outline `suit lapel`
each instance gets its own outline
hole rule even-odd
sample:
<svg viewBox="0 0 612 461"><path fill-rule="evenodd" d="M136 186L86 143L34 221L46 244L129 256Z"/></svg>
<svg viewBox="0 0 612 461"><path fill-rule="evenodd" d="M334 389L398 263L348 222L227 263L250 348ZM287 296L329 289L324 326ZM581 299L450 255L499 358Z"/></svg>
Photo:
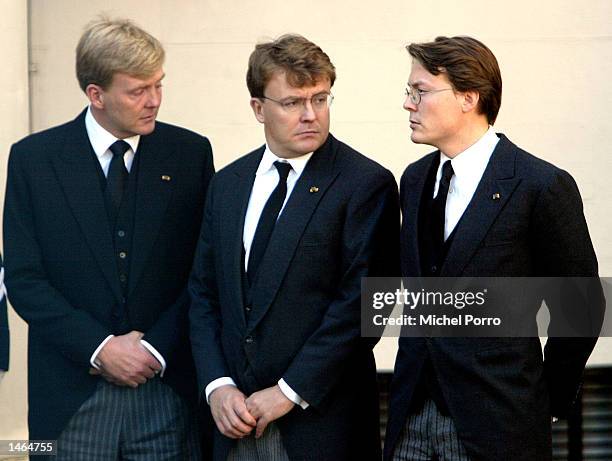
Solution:
<svg viewBox="0 0 612 461"><path fill-rule="evenodd" d="M503 134L495 149L473 197L456 227L454 239L450 247L445 261L441 269L441 276L459 276L486 235L497 216L506 204L519 183L521 178L515 178L515 169L516 147Z"/></svg>
<svg viewBox="0 0 612 461"><path fill-rule="evenodd" d="M424 197L427 180L430 170L437 163L436 159L440 152L436 152L428 156L428 161L424 162L422 167L413 172L406 180L404 184L402 194L406 194L402 197L402 244L404 246L403 256L411 259L404 261L404 267L415 268L415 272L411 276L421 276L421 257L419 247L419 218L422 201Z"/></svg>
<svg viewBox="0 0 612 461"><path fill-rule="evenodd" d="M130 263L130 271L128 291L128 296L133 291L148 260L160 230L164 215L176 183L175 177L177 156L172 154L175 150L175 146L159 136L155 131L150 135L141 137L137 151L138 161L138 174L136 190L136 198L134 222L134 232L132 242L132 255Z"/></svg>
<svg viewBox="0 0 612 461"><path fill-rule="evenodd" d="M319 203L339 173L333 170L337 147L337 143L330 133L325 144L314 153L296 184L280 216L272 234L264 257L259 268L257 277L252 288L253 310L249 318L249 330L253 329L263 317L272 303L284 278L303 233Z"/></svg>
<svg viewBox="0 0 612 461"><path fill-rule="evenodd" d="M229 274L230 279L228 282L233 299L232 306L236 307L235 312L242 327L247 326L244 311L244 300L242 280L243 268L243 232L246 213L257 169L266 146L262 147L245 157L245 164L235 172L235 187L233 184L224 191L223 199L226 204L223 208L225 212L220 221L220 233L223 264L225 274Z"/></svg>
<svg viewBox="0 0 612 461"><path fill-rule="evenodd" d="M117 300L121 300L121 293L110 229L102 191L98 179L97 165L92 157L92 149L88 139L84 120L85 110L67 128L63 150L53 161L58 180L65 193L66 199L82 231L83 235L111 288Z"/></svg>

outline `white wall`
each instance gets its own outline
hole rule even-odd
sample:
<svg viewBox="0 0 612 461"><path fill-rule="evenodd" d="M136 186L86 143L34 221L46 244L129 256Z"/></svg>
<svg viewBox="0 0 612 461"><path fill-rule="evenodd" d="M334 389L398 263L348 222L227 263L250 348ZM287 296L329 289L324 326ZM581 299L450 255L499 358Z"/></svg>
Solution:
<svg viewBox="0 0 612 461"><path fill-rule="evenodd" d="M10 145L16 140L28 134L29 122L28 91L28 52L27 3L23 1L7 0L0 0L0 15L2 24L0 32L1 55L3 66L0 76L0 133L0 199L3 204L6 176L6 162ZM27 437L26 420L26 392L27 382L26 359L27 327L16 315L13 310L9 308L9 323L11 331L11 346L10 371L0 378L0 439L22 439ZM2 219L0 214L0 224Z"/></svg>

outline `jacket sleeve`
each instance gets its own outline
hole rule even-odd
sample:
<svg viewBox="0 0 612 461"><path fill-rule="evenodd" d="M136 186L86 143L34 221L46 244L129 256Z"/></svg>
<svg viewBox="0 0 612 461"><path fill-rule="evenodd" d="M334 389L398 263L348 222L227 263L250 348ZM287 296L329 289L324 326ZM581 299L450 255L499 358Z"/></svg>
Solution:
<svg viewBox="0 0 612 461"><path fill-rule="evenodd" d="M556 170L549 182L542 190L534 211L531 234L535 239L533 246L535 256L537 276L554 277L589 277L589 296L559 297L559 283L545 299L551 313L551 322L549 328L549 337L544 350L544 369L550 395L551 414L560 417L566 416L579 391L585 365L595 345L603 320L605 301L598 276L598 265L584 215L582 202L576 183L566 171ZM577 320L587 320L591 323L592 337L559 337L554 334L556 312L567 314L571 315ZM573 305L567 306L569 298Z"/></svg>
<svg viewBox="0 0 612 461"><path fill-rule="evenodd" d="M48 346L57 350L82 367L89 367L90 356L98 346L111 332L83 309L73 305L50 283L36 236L45 229L37 229L31 193L36 189L35 178L28 173L26 153L17 146L13 146L9 158L4 214L4 239L6 284L12 306L16 311Z"/></svg>
<svg viewBox="0 0 612 461"><path fill-rule="evenodd" d="M221 317L217 282L216 278L215 255L216 249L214 242L216 214L215 209L215 178L213 178L206 202L201 230L188 287L189 294L191 298L191 307L189 311L190 335L192 350L198 381L199 396L204 400L204 391L206 386L215 379L231 375L224 356L221 341Z"/></svg>

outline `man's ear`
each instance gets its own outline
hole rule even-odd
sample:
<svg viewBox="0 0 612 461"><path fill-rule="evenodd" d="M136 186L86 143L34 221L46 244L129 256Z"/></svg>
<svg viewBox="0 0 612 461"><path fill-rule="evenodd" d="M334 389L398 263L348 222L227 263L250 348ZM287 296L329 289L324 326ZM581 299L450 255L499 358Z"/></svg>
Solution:
<svg viewBox="0 0 612 461"><path fill-rule="evenodd" d="M250 105L256 118L260 123L264 123L265 122L265 118L263 112L263 103L261 99L257 98L251 98L250 103Z"/></svg>
<svg viewBox="0 0 612 461"><path fill-rule="evenodd" d="M97 109L102 110L104 109L104 92L102 88L98 85L94 84L89 84L85 90L86 95L90 102L91 106Z"/></svg>
<svg viewBox="0 0 612 461"><path fill-rule="evenodd" d="M464 113L470 112L474 110L477 110L479 101L479 92L472 90L470 90L462 93L463 98L462 105L462 109Z"/></svg>

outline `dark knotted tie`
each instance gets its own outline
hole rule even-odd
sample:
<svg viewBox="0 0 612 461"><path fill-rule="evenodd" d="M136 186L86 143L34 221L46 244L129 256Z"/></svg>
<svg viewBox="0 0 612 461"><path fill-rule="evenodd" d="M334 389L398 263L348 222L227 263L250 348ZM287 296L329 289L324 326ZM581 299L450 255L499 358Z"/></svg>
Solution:
<svg viewBox="0 0 612 461"><path fill-rule="evenodd" d="M432 203L431 218L431 227L433 234L433 240L440 248L444 244L445 210L450 182L454 172L450 161L446 161L442 168L442 173L438 189L438 193Z"/></svg>
<svg viewBox="0 0 612 461"><path fill-rule="evenodd" d="M130 147L128 143L122 140L118 140L109 147L113 155L109 168L107 178L106 193L110 201L114 208L114 212L117 213L120 207L124 192L128 179L129 174L126 168L124 160L124 155Z"/></svg>
<svg viewBox="0 0 612 461"><path fill-rule="evenodd" d="M277 161L273 164L277 169L279 177L279 181L276 187L268 199L261 214L251 246L248 263L247 272L249 283L253 282L255 275L266 250L271 235L286 197L287 191L287 179L288 175L291 170L291 164Z"/></svg>

